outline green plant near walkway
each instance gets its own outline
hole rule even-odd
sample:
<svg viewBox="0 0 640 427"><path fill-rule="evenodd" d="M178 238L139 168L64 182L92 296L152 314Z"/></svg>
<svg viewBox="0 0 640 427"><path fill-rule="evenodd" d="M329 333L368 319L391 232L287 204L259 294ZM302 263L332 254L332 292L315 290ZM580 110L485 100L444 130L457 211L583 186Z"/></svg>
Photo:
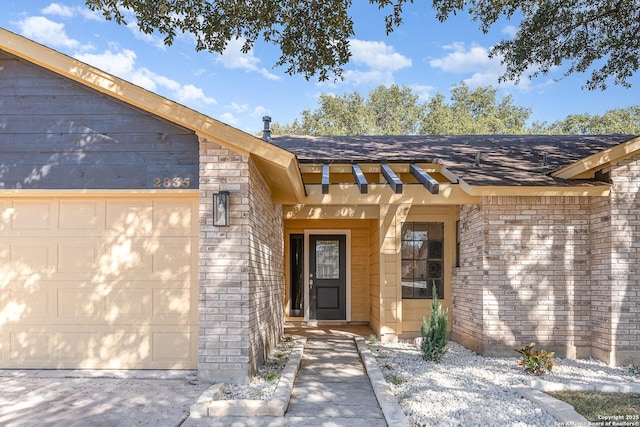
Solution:
<svg viewBox="0 0 640 427"><path fill-rule="evenodd" d="M515 350L516 352L520 353L522 357L518 361L518 366L525 366L525 372L533 375L540 376L547 372L551 372L553 367L559 363L554 361L553 362L554 352L546 352L544 349L538 350L533 349L535 342Z"/></svg>
<svg viewBox="0 0 640 427"><path fill-rule="evenodd" d="M432 289L433 298L431 308L431 313L428 322L423 315L422 321L421 334L422 338L421 343L421 350L423 358L428 361L439 362L446 352L446 346L449 340L448 325L448 310L443 310L437 295L437 289L434 282Z"/></svg>

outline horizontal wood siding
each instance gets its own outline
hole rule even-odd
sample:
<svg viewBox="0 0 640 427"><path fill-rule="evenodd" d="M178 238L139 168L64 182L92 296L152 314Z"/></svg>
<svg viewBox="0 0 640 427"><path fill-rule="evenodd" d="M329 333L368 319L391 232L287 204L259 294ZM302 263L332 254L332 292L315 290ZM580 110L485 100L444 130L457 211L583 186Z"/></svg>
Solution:
<svg viewBox="0 0 640 427"><path fill-rule="evenodd" d="M198 140L194 132L141 111L49 71L0 51L0 189L198 189Z"/></svg>

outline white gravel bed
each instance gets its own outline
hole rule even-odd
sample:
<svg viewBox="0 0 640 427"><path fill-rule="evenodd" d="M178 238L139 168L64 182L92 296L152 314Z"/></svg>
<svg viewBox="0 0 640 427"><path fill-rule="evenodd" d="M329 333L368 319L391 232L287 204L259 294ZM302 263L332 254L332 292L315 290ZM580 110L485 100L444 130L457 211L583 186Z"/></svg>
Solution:
<svg viewBox="0 0 640 427"><path fill-rule="evenodd" d="M276 347L272 350L263 366L258 371L249 384L244 385L230 384L225 384L223 390L220 400L241 400L245 399L254 400L269 400L276 388L279 381L281 372L289 359L291 352L297 340L295 336L285 336Z"/></svg>
<svg viewBox="0 0 640 427"><path fill-rule="evenodd" d="M516 385L528 385L531 378L541 378L545 380L570 384L611 383L622 383L637 382L638 378L629 374L627 368L611 368L597 360L573 360L554 358L561 364L541 377L535 377L524 373L524 368L517 366L517 354L513 357L483 357L453 342L449 343L447 352L439 364L424 361L419 350L414 347L412 342L401 342L397 344L369 344L385 378L413 426L554 426L558 423L556 419L537 405L521 397L512 387Z"/></svg>

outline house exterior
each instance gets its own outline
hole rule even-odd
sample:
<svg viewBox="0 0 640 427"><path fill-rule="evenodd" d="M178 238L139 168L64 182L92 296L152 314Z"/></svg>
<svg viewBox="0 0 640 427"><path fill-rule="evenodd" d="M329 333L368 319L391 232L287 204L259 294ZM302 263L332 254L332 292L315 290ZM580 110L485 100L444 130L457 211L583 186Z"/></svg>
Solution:
<svg viewBox="0 0 640 427"><path fill-rule="evenodd" d="M571 358L596 357L616 366L640 357L638 235L640 138L630 135L592 136L521 136L269 137L268 126L261 140L8 31L0 29L0 368L197 369L202 381L247 382L283 333L284 321L366 324L385 342L419 335L422 316L428 315L433 286L450 312L452 339L482 354L513 355L513 348L533 342Z"/></svg>

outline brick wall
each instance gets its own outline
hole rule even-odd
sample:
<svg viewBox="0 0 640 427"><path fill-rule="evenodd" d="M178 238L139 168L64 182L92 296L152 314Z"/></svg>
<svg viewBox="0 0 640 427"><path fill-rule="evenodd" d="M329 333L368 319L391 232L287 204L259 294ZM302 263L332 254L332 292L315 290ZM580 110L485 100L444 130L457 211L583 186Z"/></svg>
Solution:
<svg viewBox="0 0 640 427"><path fill-rule="evenodd" d="M640 254L639 250L640 244L638 238L640 231L640 156L636 155L612 165L610 176L612 181L610 228L611 232L610 279L608 308L610 313L609 327L611 332L609 363L616 365L629 363L631 358L637 361L640 357L640 275Z"/></svg>
<svg viewBox="0 0 640 427"><path fill-rule="evenodd" d="M240 383L248 381L249 363L249 331L250 318L249 295L249 268L248 245L250 225L248 218L249 176L249 162L248 158L201 138L200 143L200 164L199 177L200 199L200 244L199 281L200 285L199 308L199 376L202 381ZM213 227L212 204L212 195L220 191L230 191L230 227Z"/></svg>
<svg viewBox="0 0 640 427"><path fill-rule="evenodd" d="M460 247L460 267L454 269L452 280L452 315L451 338L455 341L462 344L478 353L483 353L482 341L483 337L483 300L482 296L485 272L484 263L484 223L481 205L467 205L460 208L460 235L462 239Z"/></svg>
<svg viewBox="0 0 640 427"><path fill-rule="evenodd" d="M576 197L484 197L481 207L464 206L461 210L461 265L454 278L454 339L466 339L473 344L473 348L487 355L513 355L513 348L533 342L566 356L580 357L590 354L589 233L589 199Z"/></svg>
<svg viewBox="0 0 640 427"><path fill-rule="evenodd" d="M609 198L593 198L591 205L590 225L591 239L591 300L590 304L591 312L590 326L591 330L591 342L593 355L608 362L612 344L611 340L612 334L610 318L611 308L611 300L610 296L611 288L611 206Z"/></svg>
<svg viewBox="0 0 640 427"><path fill-rule="evenodd" d="M200 248L199 277L200 287L199 310L199 376L203 381L218 382L246 383L283 333L283 253L282 210L271 203L269 189L249 157L230 151L213 142L200 139ZM230 191L230 227L213 227L212 206L212 195L220 191Z"/></svg>
<svg viewBox="0 0 640 427"><path fill-rule="evenodd" d="M250 318L249 339L250 371L251 375L262 364L271 350L278 342L284 331L284 236L282 206L272 204L270 190L252 161L250 167L250 182L248 218L251 224L249 239L249 273L250 301L249 312Z"/></svg>

